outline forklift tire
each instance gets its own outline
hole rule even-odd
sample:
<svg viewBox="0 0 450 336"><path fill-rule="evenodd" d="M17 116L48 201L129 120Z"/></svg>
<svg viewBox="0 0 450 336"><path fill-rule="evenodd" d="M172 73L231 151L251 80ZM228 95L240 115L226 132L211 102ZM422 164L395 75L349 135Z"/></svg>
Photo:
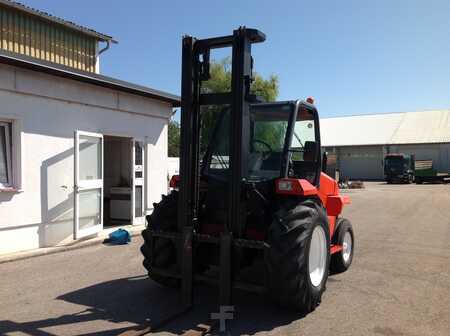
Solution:
<svg viewBox="0 0 450 336"><path fill-rule="evenodd" d="M269 240L270 247L267 265L268 282L270 295L275 302L284 307L295 310L305 315L313 311L320 304L322 295L326 288L330 258L329 248L330 244L328 220L326 212L319 199L307 199L300 202L288 200L275 215L269 230Z"/></svg>
<svg viewBox="0 0 450 336"><path fill-rule="evenodd" d="M336 223L337 227L333 237L332 242L334 244L343 246L343 250L340 251L331 255L330 267L330 271L334 274L345 272L350 266L352 262L354 251L355 242L354 241L354 234L352 226L350 222L346 219L342 218L338 218Z"/></svg>
<svg viewBox="0 0 450 336"><path fill-rule="evenodd" d="M170 239L157 237L153 239L154 246L152 255L150 242L149 227L155 230L168 231L176 231L177 219L178 191L174 190L168 195L163 195L161 200L158 204L154 203L154 209L151 215L147 216L147 228L142 231L142 235L144 239L144 243L141 247L141 251L144 257L143 265L147 270L150 278L160 284L167 287L179 287L180 283L179 279L162 276L158 274L152 273L152 266L167 270L173 269L176 265L176 249L174 244Z"/></svg>

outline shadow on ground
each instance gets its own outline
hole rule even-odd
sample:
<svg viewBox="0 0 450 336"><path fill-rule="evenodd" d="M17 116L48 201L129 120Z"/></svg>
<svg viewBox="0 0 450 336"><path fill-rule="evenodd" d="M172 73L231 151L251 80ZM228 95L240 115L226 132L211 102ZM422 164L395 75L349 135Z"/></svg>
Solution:
<svg viewBox="0 0 450 336"><path fill-rule="evenodd" d="M151 325L176 313L180 306L179 301L179 294L177 290L160 287L145 276L119 279L101 283L59 296L57 299L76 304L85 306L86 309L75 314L63 315L46 319L21 323L10 321L0 320L0 335L17 332L21 332L32 335L41 336L56 335L43 329L55 327L59 330L63 330L66 325L100 320L131 325ZM227 331L234 335L245 334L252 334L263 331L270 331L278 327L286 325L302 317L289 311L282 310L268 302L263 297L237 291L234 301L235 307L234 320L227 323ZM193 310L158 330L181 335L185 330L193 328L198 324L206 322L212 312L218 312L218 290L214 288L203 288L195 290L195 305ZM108 331L96 332L82 335L116 335L122 332L136 328L129 326Z"/></svg>

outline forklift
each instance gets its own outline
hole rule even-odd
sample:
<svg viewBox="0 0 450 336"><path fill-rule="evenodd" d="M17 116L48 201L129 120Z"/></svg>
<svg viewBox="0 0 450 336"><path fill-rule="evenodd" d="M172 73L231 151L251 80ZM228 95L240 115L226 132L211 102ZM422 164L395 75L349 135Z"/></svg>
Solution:
<svg viewBox="0 0 450 336"><path fill-rule="evenodd" d="M337 182L325 174L326 157L321 156L319 116L312 99L275 102L265 102L250 93L253 74L252 44L265 42L265 36L260 30L238 27L232 35L203 39L186 36L182 41L181 129L180 174L171 178L172 191L158 203L154 203L154 210L147 218L147 227L141 232L145 242L141 248L149 278L164 286L180 288L183 306L190 307L193 303L193 284L210 284L219 286L219 305L231 305L234 290L244 290L265 294L282 306L307 314L317 307L325 290L329 272L336 273L347 271L352 262L355 243L352 225L340 215L344 205L350 203L349 198L340 194ZM210 79L210 56L212 49L232 48L231 91L219 93L206 91L202 84Z"/></svg>

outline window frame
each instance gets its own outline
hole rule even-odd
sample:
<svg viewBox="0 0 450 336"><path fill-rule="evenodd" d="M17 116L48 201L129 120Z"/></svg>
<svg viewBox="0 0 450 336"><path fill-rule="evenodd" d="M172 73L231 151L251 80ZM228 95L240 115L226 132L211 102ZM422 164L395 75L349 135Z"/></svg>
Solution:
<svg viewBox="0 0 450 336"><path fill-rule="evenodd" d="M9 188L13 187L14 175L12 169L12 158L13 148L12 133L13 123L9 121L5 121L0 119L0 125L4 130L5 137L6 159L6 171L7 181L6 183L0 182L0 189L5 188Z"/></svg>
<svg viewBox="0 0 450 336"><path fill-rule="evenodd" d="M290 177L289 172L289 158L292 152L291 147L295 124L298 118L299 113L301 108L305 108L312 114L314 123L314 129L316 140L316 144L318 151L315 161L311 162L315 165L315 172L316 172L314 180L312 184L317 187L318 187L320 183L320 179L322 168L321 148L320 124L318 112L315 106L304 101L297 100L295 108L291 121L291 126L288 133L290 141L286 142L285 152L286 158L283 162L285 165L282 172L282 176L286 177Z"/></svg>
<svg viewBox="0 0 450 336"><path fill-rule="evenodd" d="M24 156L25 158L23 139L23 117L17 114L8 114L0 113L0 125L9 125L8 129L9 135L8 140L10 149L9 153L9 168L8 183L6 184L0 182L0 192L23 192L24 184L23 168Z"/></svg>

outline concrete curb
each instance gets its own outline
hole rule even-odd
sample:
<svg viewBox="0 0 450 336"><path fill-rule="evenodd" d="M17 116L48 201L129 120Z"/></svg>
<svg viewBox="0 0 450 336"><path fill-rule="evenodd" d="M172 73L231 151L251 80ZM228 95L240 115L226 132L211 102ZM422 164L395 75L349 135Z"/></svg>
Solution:
<svg viewBox="0 0 450 336"><path fill-rule="evenodd" d="M8 254L0 257L0 264L16 261L47 255L68 251L79 249L103 243L108 236L101 236L87 239L73 242L67 245L60 246L54 247L47 247L35 249L29 251L25 251ZM142 230L144 226L142 227L137 227L132 230L128 230L132 238L140 235Z"/></svg>

